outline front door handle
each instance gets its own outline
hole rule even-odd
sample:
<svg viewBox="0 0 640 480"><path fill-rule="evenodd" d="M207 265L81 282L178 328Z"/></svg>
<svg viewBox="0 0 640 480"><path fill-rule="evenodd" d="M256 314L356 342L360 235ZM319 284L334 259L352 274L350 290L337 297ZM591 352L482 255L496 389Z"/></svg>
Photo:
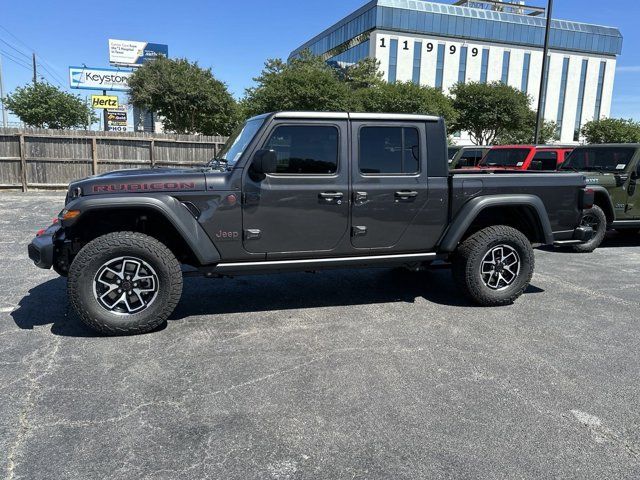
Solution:
<svg viewBox="0 0 640 480"><path fill-rule="evenodd" d="M319 198L328 202L341 201L344 195L340 192L323 192L319 194Z"/></svg>
<svg viewBox="0 0 640 480"><path fill-rule="evenodd" d="M414 198L418 196L418 192L416 191L399 191L395 192L395 197L403 199Z"/></svg>

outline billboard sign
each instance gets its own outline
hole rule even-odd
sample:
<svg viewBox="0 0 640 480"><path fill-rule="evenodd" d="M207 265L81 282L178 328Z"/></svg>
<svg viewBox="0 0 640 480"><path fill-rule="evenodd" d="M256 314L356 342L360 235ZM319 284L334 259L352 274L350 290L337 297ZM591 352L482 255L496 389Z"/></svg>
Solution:
<svg viewBox="0 0 640 480"><path fill-rule="evenodd" d="M109 131L124 132L128 131L128 110L127 106L123 106L113 109L107 109L106 112L107 125Z"/></svg>
<svg viewBox="0 0 640 480"><path fill-rule="evenodd" d="M103 90L118 91L129 91L128 80L132 75L133 71L115 69L114 68L69 67L69 73L70 87L77 89Z"/></svg>
<svg viewBox="0 0 640 480"><path fill-rule="evenodd" d="M112 64L132 66L139 66L160 56L168 57L168 45L145 42L109 39L109 62Z"/></svg>
<svg viewBox="0 0 640 480"><path fill-rule="evenodd" d="M102 95L91 95L91 103L93 108L102 109L115 108L119 108L118 96Z"/></svg>

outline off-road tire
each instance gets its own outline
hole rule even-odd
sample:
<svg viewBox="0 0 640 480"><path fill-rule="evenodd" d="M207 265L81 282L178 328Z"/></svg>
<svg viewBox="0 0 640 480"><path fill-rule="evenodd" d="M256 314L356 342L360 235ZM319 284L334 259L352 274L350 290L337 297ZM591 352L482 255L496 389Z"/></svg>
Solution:
<svg viewBox="0 0 640 480"><path fill-rule="evenodd" d="M498 306L511 304L523 293L530 283L534 271L535 259L533 249L530 242L524 234L512 227L500 225L485 228L470 236L460 244L452 259L452 270L454 279L463 293L475 303L482 306ZM517 275L511 284L500 290L491 289L484 281L480 270L483 259L493 249L501 245L505 245L516 251L519 256L520 267Z"/></svg>
<svg viewBox="0 0 640 480"><path fill-rule="evenodd" d="M591 217L596 219L597 223L594 225L593 223L589 222L584 223L584 225L590 224L594 229L593 237L587 242L571 246L573 251L579 253L588 253L592 252L597 248L598 248L604 239L607 229L607 220L604 212L598 205L593 205L593 207L584 211L583 214L583 218Z"/></svg>
<svg viewBox="0 0 640 480"><path fill-rule="evenodd" d="M180 264L174 255L165 245L154 238L137 232L115 232L98 237L83 247L73 260L69 271L67 291L71 305L82 321L91 328L108 335L125 335L145 333L153 330L166 321L178 303L182 292L182 275ZM94 294L94 279L99 269L111 259L130 256L141 259L154 269L158 279L157 295L147 308L137 313L118 315L109 311L99 304Z"/></svg>

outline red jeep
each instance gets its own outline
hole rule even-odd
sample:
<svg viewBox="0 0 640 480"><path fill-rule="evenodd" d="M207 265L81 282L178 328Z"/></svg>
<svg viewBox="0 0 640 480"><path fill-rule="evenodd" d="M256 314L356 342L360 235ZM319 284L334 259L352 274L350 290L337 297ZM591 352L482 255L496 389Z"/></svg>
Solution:
<svg viewBox="0 0 640 480"><path fill-rule="evenodd" d="M559 146L509 145L511 146L493 146L479 163L477 168L488 169L492 169L501 168L513 170L557 170L564 161L567 155L572 151L573 147Z"/></svg>

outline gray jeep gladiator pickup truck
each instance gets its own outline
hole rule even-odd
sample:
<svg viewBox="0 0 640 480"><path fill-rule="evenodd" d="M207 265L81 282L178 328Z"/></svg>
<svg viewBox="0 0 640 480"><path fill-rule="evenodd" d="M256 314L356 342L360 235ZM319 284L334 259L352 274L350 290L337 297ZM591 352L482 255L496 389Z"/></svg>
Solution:
<svg viewBox="0 0 640 480"><path fill-rule="evenodd" d="M443 119L424 115L280 112L251 118L231 137L216 159L203 168L114 171L70 183L64 207L55 223L35 236L27 251L36 265L68 277L68 295L72 306L86 324L109 335L151 331L167 319L181 297L183 274L199 274L211 277L297 270L308 271L340 267L405 266L418 269L435 262L452 264L454 278L473 301L487 306L508 304L524 293L535 269L532 245L567 244L589 241L593 229L581 225L582 210L591 207L593 197L580 173L448 172L446 130Z"/></svg>

